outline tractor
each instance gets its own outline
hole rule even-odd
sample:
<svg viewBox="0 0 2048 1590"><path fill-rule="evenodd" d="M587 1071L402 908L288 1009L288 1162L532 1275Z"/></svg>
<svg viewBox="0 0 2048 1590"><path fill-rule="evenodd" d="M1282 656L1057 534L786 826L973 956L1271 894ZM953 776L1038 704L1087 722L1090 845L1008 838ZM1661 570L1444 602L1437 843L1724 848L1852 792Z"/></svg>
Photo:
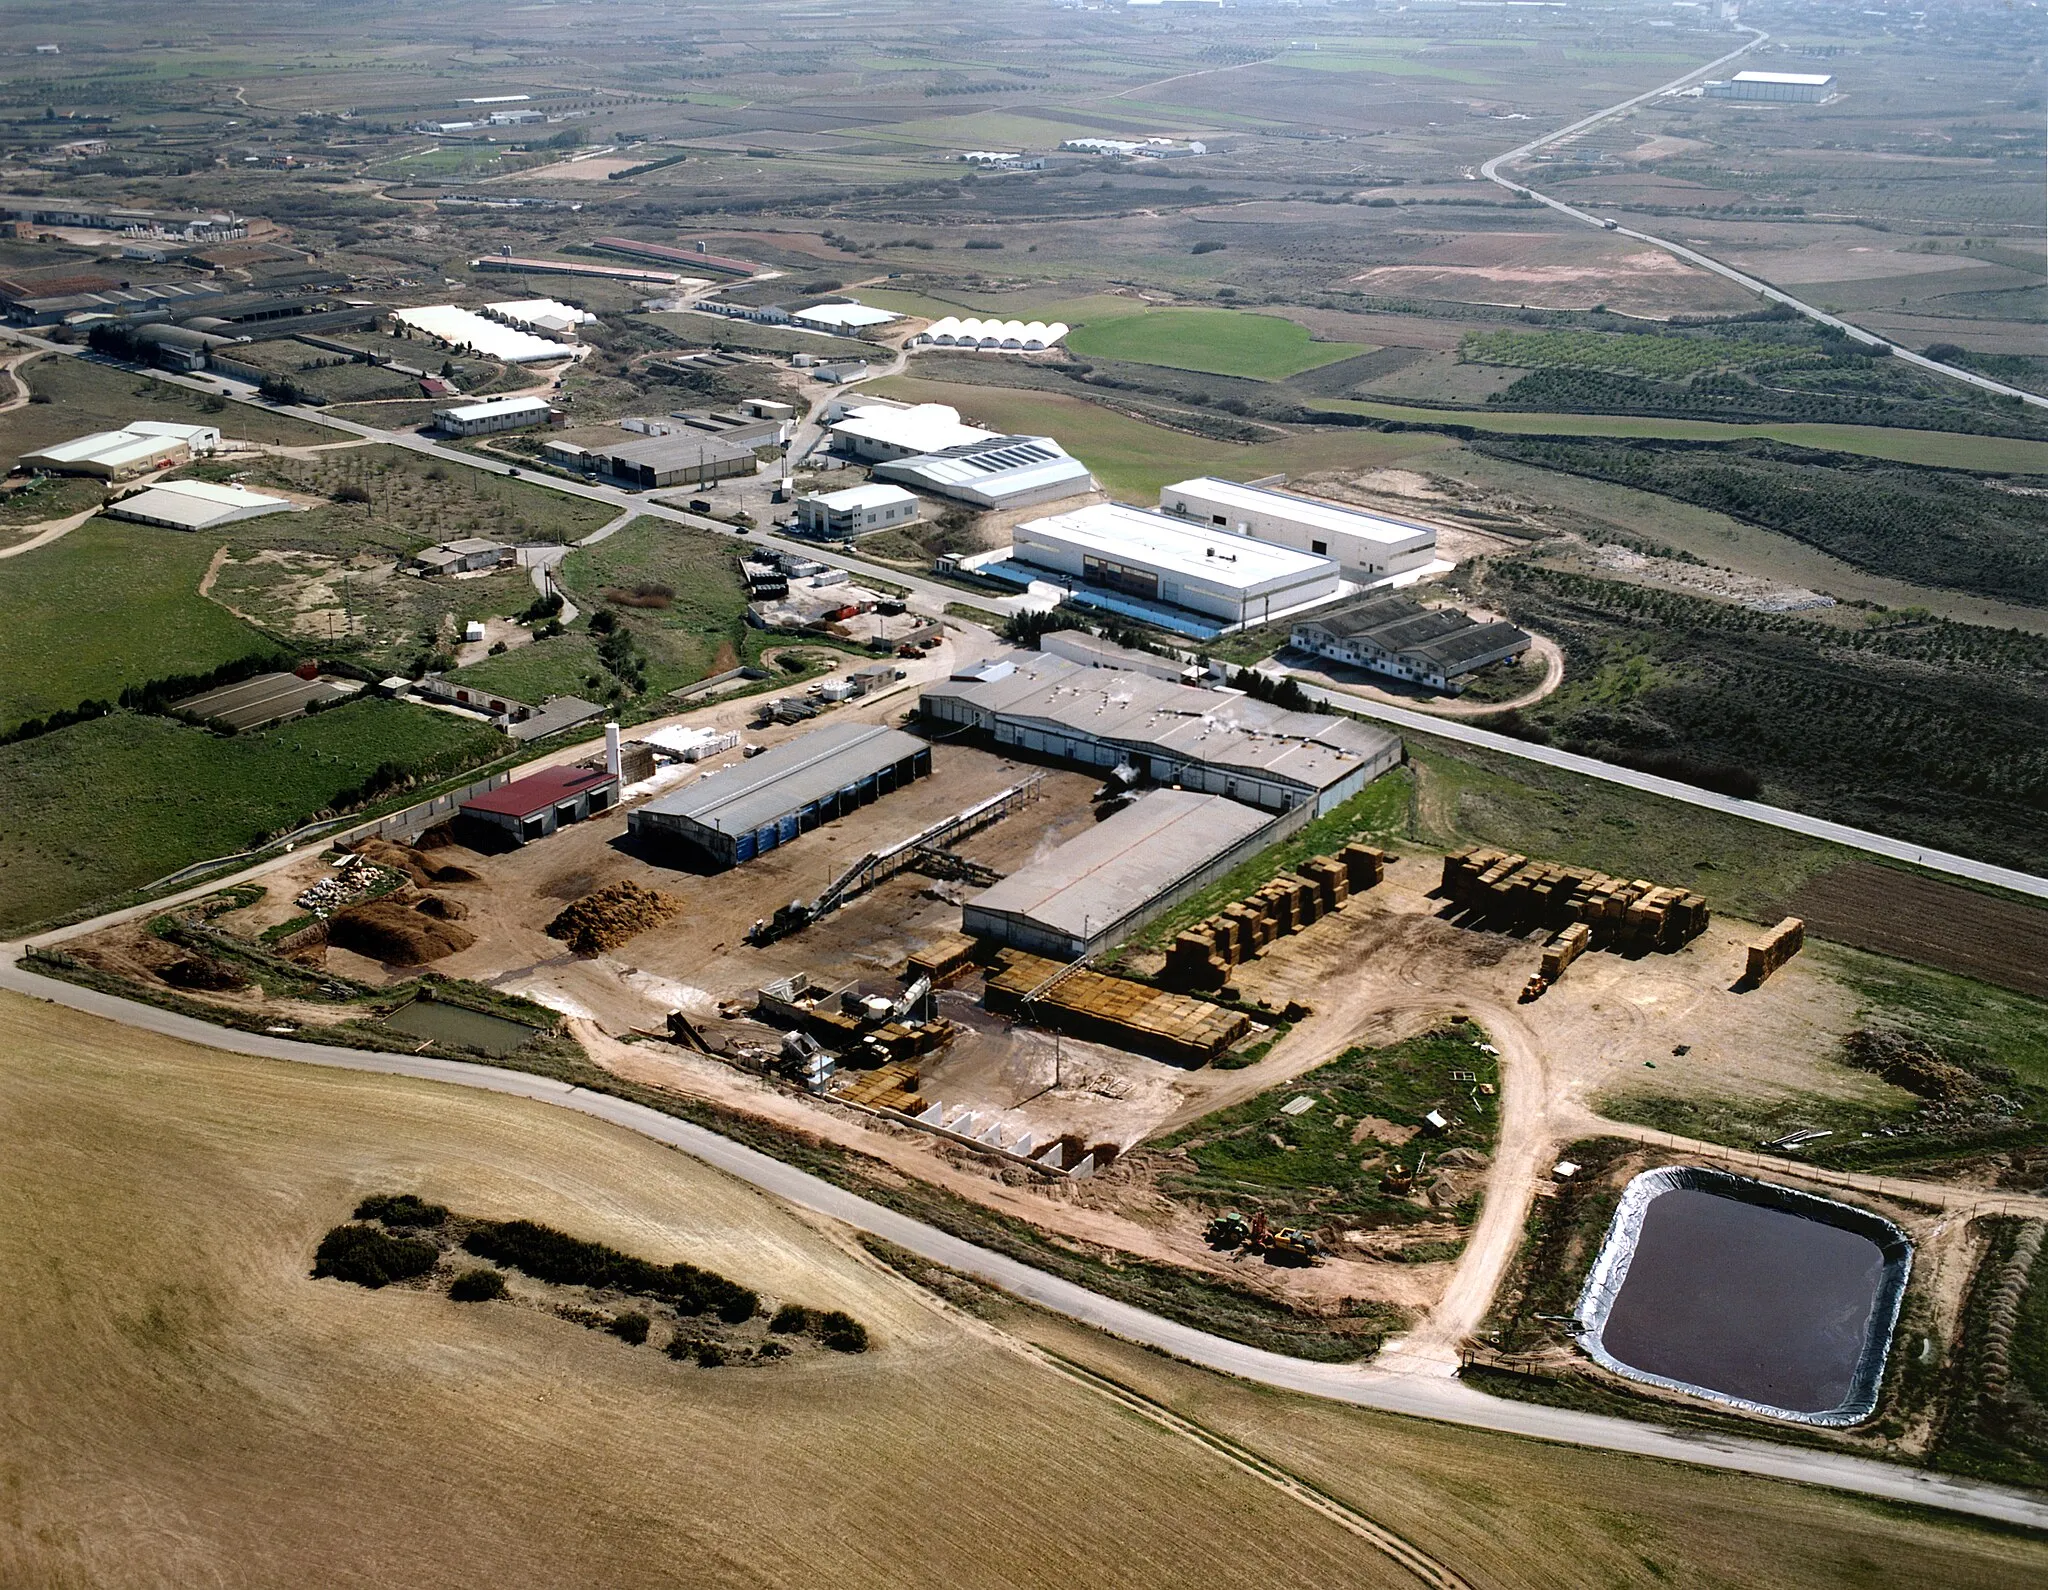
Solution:
<svg viewBox="0 0 2048 1590"><path fill-rule="evenodd" d="M1211 1247L1220 1250L1241 1250L1251 1242L1252 1224L1240 1213L1233 1211L1210 1220L1204 1236Z"/></svg>

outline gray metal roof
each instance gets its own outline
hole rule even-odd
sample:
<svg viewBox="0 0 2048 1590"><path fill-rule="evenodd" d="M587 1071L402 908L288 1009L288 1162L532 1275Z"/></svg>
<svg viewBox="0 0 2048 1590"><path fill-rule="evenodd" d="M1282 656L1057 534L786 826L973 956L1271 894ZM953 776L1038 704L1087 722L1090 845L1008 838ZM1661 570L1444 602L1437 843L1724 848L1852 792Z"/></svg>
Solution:
<svg viewBox="0 0 2048 1590"><path fill-rule="evenodd" d="M516 740L527 742L603 717L605 707L570 695L550 699L526 719L510 724L505 731Z"/></svg>
<svg viewBox="0 0 2048 1590"><path fill-rule="evenodd" d="M1272 814L1220 796L1165 789L1150 792L1118 814L1089 829L967 902L968 911L998 912L1023 918L1079 940L1099 935L1274 821Z"/></svg>
<svg viewBox="0 0 2048 1590"><path fill-rule="evenodd" d="M726 834L742 834L803 808L929 748L925 742L895 729L850 721L820 727L753 758L699 779L678 793L654 799L640 809L640 815L681 818Z"/></svg>
<svg viewBox="0 0 2048 1590"><path fill-rule="evenodd" d="M1338 638L1361 639L1391 655L1420 658L1454 674L1478 659L1489 658L1511 646L1527 646L1531 637L1508 621L1480 623L1457 609L1427 608L1406 595L1385 593L1302 618L1296 627L1320 629Z"/></svg>

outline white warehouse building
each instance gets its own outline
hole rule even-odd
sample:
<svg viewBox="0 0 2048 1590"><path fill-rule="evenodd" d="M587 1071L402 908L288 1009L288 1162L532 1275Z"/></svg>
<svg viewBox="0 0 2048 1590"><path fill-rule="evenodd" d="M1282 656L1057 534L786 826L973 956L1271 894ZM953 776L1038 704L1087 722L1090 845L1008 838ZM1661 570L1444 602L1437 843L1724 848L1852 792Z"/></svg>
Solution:
<svg viewBox="0 0 2048 1590"><path fill-rule="evenodd" d="M1086 465L1066 453L1053 438L1038 436L991 437L934 452L875 465L875 478L896 481L933 494L987 509L1018 508L1059 500L1095 490L1095 482Z"/></svg>
<svg viewBox="0 0 2048 1590"><path fill-rule="evenodd" d="M1704 96L1756 102L1802 103L1821 103L1834 95L1836 79L1831 75L1745 71L1726 81L1710 81L1703 86Z"/></svg>
<svg viewBox="0 0 2048 1590"><path fill-rule="evenodd" d="M435 426L450 434L468 436L511 430L551 422L554 413L546 399L535 396L494 399L436 409L434 416Z"/></svg>
<svg viewBox="0 0 2048 1590"><path fill-rule="evenodd" d="M1251 539L1148 510L1111 503L1100 503L1019 524L1013 532L1012 559L1118 595L1176 606L1229 625L1259 623L1339 594L1342 573L1335 559Z"/></svg>
<svg viewBox="0 0 2048 1590"><path fill-rule="evenodd" d="M829 438L832 449L873 464L941 452L948 449L995 439L994 433L962 421L958 410L943 404L906 405L886 400L870 400L849 404L830 426Z"/></svg>
<svg viewBox="0 0 2048 1590"><path fill-rule="evenodd" d="M1198 477L1161 488L1160 505L1164 512L1234 534L1336 560L1347 578L1366 583L1425 567L1435 560L1436 530L1363 510L1258 485L1247 485L1214 477Z"/></svg>

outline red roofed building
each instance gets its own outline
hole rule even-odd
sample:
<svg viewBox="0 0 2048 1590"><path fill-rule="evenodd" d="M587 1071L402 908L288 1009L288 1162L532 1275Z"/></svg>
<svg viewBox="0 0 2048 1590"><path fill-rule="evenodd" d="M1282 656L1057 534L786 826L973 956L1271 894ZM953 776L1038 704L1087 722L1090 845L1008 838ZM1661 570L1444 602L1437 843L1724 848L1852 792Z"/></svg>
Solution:
<svg viewBox="0 0 2048 1590"><path fill-rule="evenodd" d="M548 836L559 827L604 811L617 803L619 780L605 770L580 767L548 768L512 781L462 803L460 817L472 823L485 825L509 837L517 845Z"/></svg>

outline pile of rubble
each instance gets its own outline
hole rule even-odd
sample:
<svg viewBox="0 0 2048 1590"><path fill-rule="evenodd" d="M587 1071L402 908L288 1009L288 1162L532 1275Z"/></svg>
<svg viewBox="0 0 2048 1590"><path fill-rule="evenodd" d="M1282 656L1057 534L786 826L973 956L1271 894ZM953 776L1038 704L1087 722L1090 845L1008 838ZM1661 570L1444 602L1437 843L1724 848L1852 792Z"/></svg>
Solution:
<svg viewBox="0 0 2048 1590"><path fill-rule="evenodd" d="M1539 861L1489 848L1468 848L1445 857L1441 891L1456 903L1484 917L1521 925L1558 927L1583 922L1590 930L1591 948L1674 951L1706 929L1711 917L1705 898L1695 893L1642 880L1623 880L1591 869Z"/></svg>
<svg viewBox="0 0 2048 1590"><path fill-rule="evenodd" d="M323 920L372 894L399 886L407 879L397 870L381 865L360 854L351 854L344 857L335 871L317 880L295 897L294 903L301 910Z"/></svg>
<svg viewBox="0 0 2048 1590"><path fill-rule="evenodd" d="M1272 941L1307 927L1323 916L1343 909L1350 896L1383 882L1387 856L1382 849L1354 842L1333 856L1318 856L1302 864L1294 873L1276 878L1248 898L1234 903L1177 936L1169 951L1163 976L1184 987L1217 987L1226 982L1231 968L1260 954Z"/></svg>

